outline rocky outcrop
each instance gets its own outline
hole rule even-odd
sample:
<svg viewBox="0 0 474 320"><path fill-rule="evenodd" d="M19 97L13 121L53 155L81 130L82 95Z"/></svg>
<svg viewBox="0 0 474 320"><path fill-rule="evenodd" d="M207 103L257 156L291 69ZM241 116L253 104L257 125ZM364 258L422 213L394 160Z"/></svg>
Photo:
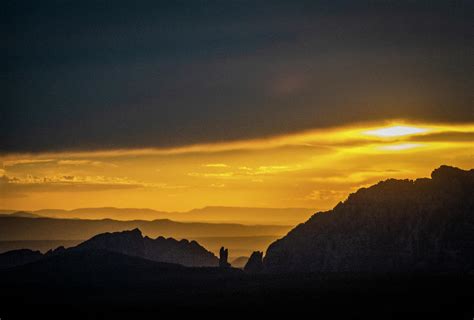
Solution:
<svg viewBox="0 0 474 320"><path fill-rule="evenodd" d="M253 252L244 268L244 271L250 273L258 273L262 272L264 268L263 263L263 252L258 251L254 251L256 252Z"/></svg>
<svg viewBox="0 0 474 320"><path fill-rule="evenodd" d="M266 270L273 272L388 272L433 271L462 272L474 270L474 189L474 170L466 171L456 168L443 166L432 172L431 179L403 180L388 180L367 188L360 189L344 202L339 204L332 210L315 214L307 222L296 227L283 238L270 245L265 256L264 263Z"/></svg>
<svg viewBox="0 0 474 320"><path fill-rule="evenodd" d="M173 263L191 267L214 266L218 266L218 260L216 256L201 246L196 241L180 240L180 241L170 238L159 237L155 239L144 237L139 229L135 229L130 231L100 234L82 243L73 249L78 250L106 250L132 256L136 256L155 261Z"/></svg>

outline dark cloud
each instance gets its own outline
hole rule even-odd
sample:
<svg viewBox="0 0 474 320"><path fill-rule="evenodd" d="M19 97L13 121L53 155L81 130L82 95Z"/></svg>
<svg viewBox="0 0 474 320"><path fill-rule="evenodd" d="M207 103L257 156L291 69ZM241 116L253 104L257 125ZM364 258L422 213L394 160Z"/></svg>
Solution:
<svg viewBox="0 0 474 320"><path fill-rule="evenodd" d="M2 152L106 149L167 146L255 137L319 127L390 118L403 118L428 121L459 122L474 121L472 105L473 70L472 23L474 8L472 1L289 1L282 3L275 1L189 1L177 2L87 1L8 1L2 10L2 105L0 116L0 148Z"/></svg>

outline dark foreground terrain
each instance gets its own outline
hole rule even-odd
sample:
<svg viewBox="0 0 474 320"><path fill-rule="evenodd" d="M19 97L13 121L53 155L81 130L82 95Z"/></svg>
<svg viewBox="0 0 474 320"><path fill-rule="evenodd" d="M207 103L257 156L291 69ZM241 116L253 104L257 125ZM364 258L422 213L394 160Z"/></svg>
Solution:
<svg viewBox="0 0 474 320"><path fill-rule="evenodd" d="M211 318L247 317L254 316L264 317L301 315L305 318L323 319L346 318L404 319L408 316L423 318L470 319L474 316L474 276L467 274L398 274L385 275L353 274L269 274L251 275L235 269L203 268L187 268L179 265L156 262L106 251L71 251L33 263L0 271L0 316L2 320L17 319L49 319L53 318L70 319L108 318L145 319L184 315Z"/></svg>

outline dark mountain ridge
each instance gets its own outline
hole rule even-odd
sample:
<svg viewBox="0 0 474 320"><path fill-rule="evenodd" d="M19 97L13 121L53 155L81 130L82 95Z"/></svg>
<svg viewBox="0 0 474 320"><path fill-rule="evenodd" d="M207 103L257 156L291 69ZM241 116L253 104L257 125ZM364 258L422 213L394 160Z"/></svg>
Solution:
<svg viewBox="0 0 474 320"><path fill-rule="evenodd" d="M350 195L347 200L338 204L333 210L316 213L306 222L297 226L284 237L270 245L264 259L265 270L272 272L385 272L440 271L454 272L473 271L474 265L474 170L467 171L452 167L442 166L432 172L431 179L403 180L389 179L368 188L363 188Z"/></svg>
<svg viewBox="0 0 474 320"><path fill-rule="evenodd" d="M86 241L85 241L74 247L67 249L63 247L59 247L44 254L38 251L34 251L26 249L15 250L0 254L0 269L23 265L50 257L72 252L80 251L84 253L90 252L105 251L119 253L123 255L140 258L152 261L175 264L190 267L214 267L218 265L218 258L195 241L189 241L184 239L179 241L172 238L159 237L155 239L144 237L139 229L112 233L106 233L97 235Z"/></svg>
<svg viewBox="0 0 474 320"><path fill-rule="evenodd" d="M218 258L195 241L189 241L185 239L179 241L172 238L159 237L155 239L144 237L139 229L133 229L135 230L100 234L78 245L74 250L106 250L132 256L136 256L155 261L172 263L190 267L213 267L218 265Z"/></svg>

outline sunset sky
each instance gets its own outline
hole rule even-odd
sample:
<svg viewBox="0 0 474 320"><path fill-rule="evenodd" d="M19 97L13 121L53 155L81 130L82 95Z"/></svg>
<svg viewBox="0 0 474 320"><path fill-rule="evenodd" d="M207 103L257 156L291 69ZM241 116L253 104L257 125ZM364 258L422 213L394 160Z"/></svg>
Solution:
<svg viewBox="0 0 474 320"><path fill-rule="evenodd" d="M468 169L474 167L474 53L472 41L473 1L333 1L254 2L236 1L131 2L113 1L8 1L2 13L2 105L0 115L0 209L78 208L103 206L152 208L157 210L180 211L212 205L259 207L303 207L318 210L330 208L359 188L384 179L427 177L434 168L446 164Z"/></svg>

